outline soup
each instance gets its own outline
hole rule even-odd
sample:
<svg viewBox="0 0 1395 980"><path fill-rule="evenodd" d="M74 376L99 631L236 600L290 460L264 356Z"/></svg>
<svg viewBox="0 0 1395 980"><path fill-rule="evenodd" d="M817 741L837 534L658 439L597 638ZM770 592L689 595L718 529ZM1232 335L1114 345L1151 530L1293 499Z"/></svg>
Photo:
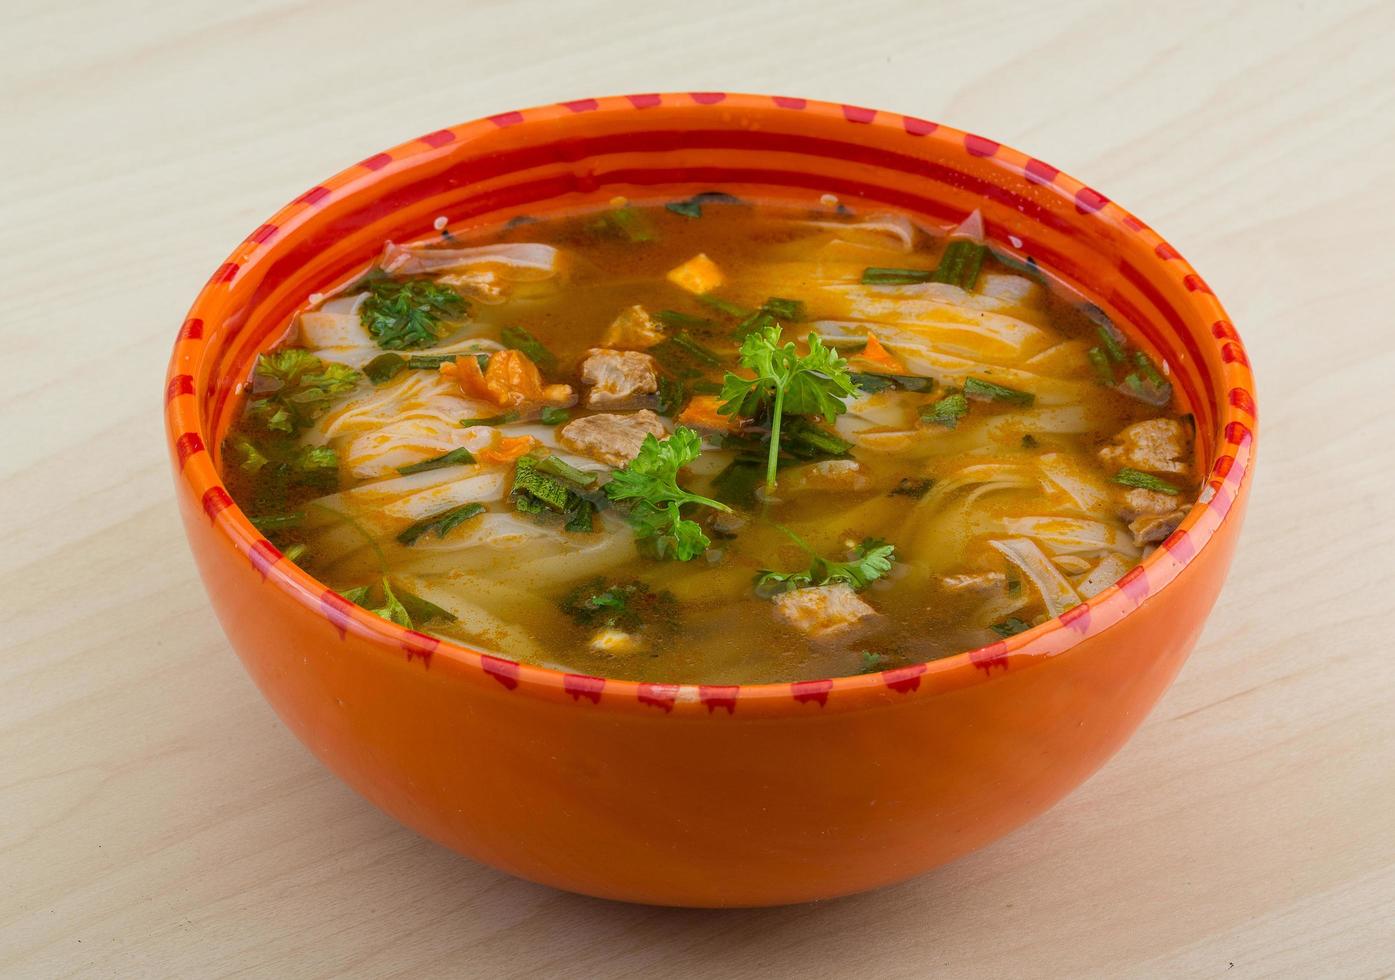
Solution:
<svg viewBox="0 0 1395 980"><path fill-rule="evenodd" d="M850 208L829 197L798 206L711 193L512 222L487 234L443 229L435 240L386 246L378 264L332 295L311 297L279 346L258 358L242 414L224 443L223 471L233 497L284 554L354 602L398 623L546 667L615 678L686 683L762 683L879 671L957 653L1027 629L1106 589L1176 528L1197 490L1191 419L1175 402L1165 369L1132 345L1103 312L1026 261L985 246L976 214L956 230L926 229L905 214Z"/></svg>

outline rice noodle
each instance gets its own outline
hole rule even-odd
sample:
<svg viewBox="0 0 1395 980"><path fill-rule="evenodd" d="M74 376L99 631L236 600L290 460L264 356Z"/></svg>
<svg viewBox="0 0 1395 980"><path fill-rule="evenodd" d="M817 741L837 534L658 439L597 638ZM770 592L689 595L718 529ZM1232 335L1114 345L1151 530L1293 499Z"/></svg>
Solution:
<svg viewBox="0 0 1395 980"><path fill-rule="evenodd" d="M1056 616L1079 603L1081 599L1073 586L1047 558L1033 541L1025 538L989 540L988 544L1019 568L1036 587L1051 616Z"/></svg>
<svg viewBox="0 0 1395 980"><path fill-rule="evenodd" d="M1132 565L1131 561L1118 554L1111 553L1106 555L1092 570L1079 581L1076 587L1080 595L1086 599L1091 598L1113 585Z"/></svg>

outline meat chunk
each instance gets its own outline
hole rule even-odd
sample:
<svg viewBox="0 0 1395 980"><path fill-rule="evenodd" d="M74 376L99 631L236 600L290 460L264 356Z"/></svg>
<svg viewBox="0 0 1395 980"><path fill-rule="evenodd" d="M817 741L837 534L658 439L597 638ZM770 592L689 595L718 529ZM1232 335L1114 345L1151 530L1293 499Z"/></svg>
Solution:
<svg viewBox="0 0 1395 980"><path fill-rule="evenodd" d="M1185 508L1177 508L1169 513L1161 515L1144 515L1129 523L1129 528L1137 545L1142 546L1159 543L1173 533L1180 524L1186 513Z"/></svg>
<svg viewBox="0 0 1395 980"><path fill-rule="evenodd" d="M1120 493L1121 503L1118 509L1118 514L1123 521L1130 523L1142 517L1167 514L1178 507L1178 496L1157 491L1140 488L1132 488Z"/></svg>
<svg viewBox="0 0 1395 980"><path fill-rule="evenodd" d="M628 414L599 414L576 419L563 426L558 432L558 438L562 445L580 454L617 467L625 465L637 455L646 435L654 435L656 439L666 438L667 431L659 417L652 411L643 410Z"/></svg>
<svg viewBox="0 0 1395 980"><path fill-rule="evenodd" d="M876 615L875 609L863 600L846 584L836 584L798 589L777 595L773 600L776 615L797 630L814 639L829 638L846 634Z"/></svg>
<svg viewBox="0 0 1395 980"><path fill-rule="evenodd" d="M1145 472L1186 476L1191 472L1191 455L1190 438L1182 422L1171 419L1153 419L1131 425L1117 433L1109 444L1099 451L1099 457L1105 465L1114 469L1131 468Z"/></svg>
<svg viewBox="0 0 1395 980"><path fill-rule="evenodd" d="M581 379L590 386L585 398L586 406L592 408L608 408L633 407L658 390L658 377L657 364L651 356L639 352L597 348L590 350L581 367Z"/></svg>
<svg viewBox="0 0 1395 980"><path fill-rule="evenodd" d="M707 293L721 286L725 280L720 268L702 252L667 273L666 279L683 289L695 294Z"/></svg>
<svg viewBox="0 0 1395 980"><path fill-rule="evenodd" d="M943 588L950 592L971 594L985 597L999 594L1006 590L1007 579L1004 573L995 571L987 572L957 574L942 577L940 581Z"/></svg>
<svg viewBox="0 0 1395 980"><path fill-rule="evenodd" d="M855 460L827 460L796 468L785 485L787 489L795 491L806 490L855 491L865 490L872 483L864 466Z"/></svg>
<svg viewBox="0 0 1395 980"><path fill-rule="evenodd" d="M641 305L634 305L622 311L610 325L603 336L601 342L605 347L624 349L646 349L654 346L666 339L666 335L660 326Z"/></svg>

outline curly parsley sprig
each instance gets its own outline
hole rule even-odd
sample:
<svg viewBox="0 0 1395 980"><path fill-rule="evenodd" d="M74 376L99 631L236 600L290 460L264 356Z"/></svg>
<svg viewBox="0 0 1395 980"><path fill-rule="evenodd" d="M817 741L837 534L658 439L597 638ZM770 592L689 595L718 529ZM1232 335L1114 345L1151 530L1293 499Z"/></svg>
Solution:
<svg viewBox="0 0 1395 980"><path fill-rule="evenodd" d="M740 363L755 375L748 379L729 372L725 375L718 412L752 417L763 411L769 414L771 430L766 470L766 493L774 490L780 449L780 432L784 415L818 415L830 422L847 410L843 397L856 395L856 388L847 370L847 362L811 332L807 339L808 353L800 355L794 342L781 344L781 329L778 324L771 324L747 334L740 348Z"/></svg>
<svg viewBox="0 0 1395 980"><path fill-rule="evenodd" d="M605 485L605 493L613 501L630 501L629 521L639 541L651 549L655 557L689 560L703 553L710 546L710 541L696 522L682 517L681 509L684 505L695 504L726 512L731 509L723 503L685 490L677 482L680 469L695 459L701 453L701 439L694 430L679 425L669 438L659 441L651 434L646 437L636 457L622 469L615 471L612 480Z"/></svg>
<svg viewBox="0 0 1395 980"><path fill-rule="evenodd" d="M758 593L767 596L806 587L843 583L858 591L866 588L874 581L889 573L896 558L894 546L881 539L866 538L852 549L846 561L835 561L822 557L794 532L778 524L776 526L799 545L811 558L810 566L806 569L794 572L761 571L757 575L755 584Z"/></svg>

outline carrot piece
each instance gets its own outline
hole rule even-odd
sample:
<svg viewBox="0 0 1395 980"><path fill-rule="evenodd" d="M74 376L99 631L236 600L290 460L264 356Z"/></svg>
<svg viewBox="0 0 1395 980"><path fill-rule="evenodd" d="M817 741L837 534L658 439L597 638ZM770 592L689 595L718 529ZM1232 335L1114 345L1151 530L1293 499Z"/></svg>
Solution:
<svg viewBox="0 0 1395 980"><path fill-rule="evenodd" d="M697 395L692 397L679 416L677 421L686 425L721 432L731 431L735 427L737 420L734 415L724 415L717 412L721 401L717 396L707 395Z"/></svg>
<svg viewBox="0 0 1395 980"><path fill-rule="evenodd" d="M442 364L439 370L444 375L455 378L463 394L468 397L488 401L502 408L521 408L538 405L571 405L574 397L570 385L543 385L540 372L535 363L520 351L510 349L492 353L483 374L474 355L465 355Z"/></svg>
<svg viewBox="0 0 1395 980"><path fill-rule="evenodd" d="M481 371L476 357L472 354L458 356L454 362L444 362L437 368L441 375L455 379L465 397L494 402L492 394Z"/></svg>
<svg viewBox="0 0 1395 980"><path fill-rule="evenodd" d="M854 356L858 359L867 361L884 369L889 373L904 374L907 370L904 364L884 347L874 333L869 330L867 334L867 341L864 350Z"/></svg>
<svg viewBox="0 0 1395 980"><path fill-rule="evenodd" d="M524 435L513 437L507 437L500 435L492 445L480 451L476 455L478 459L487 463L501 464L511 462L528 453L534 446L539 445L539 441L532 436Z"/></svg>

